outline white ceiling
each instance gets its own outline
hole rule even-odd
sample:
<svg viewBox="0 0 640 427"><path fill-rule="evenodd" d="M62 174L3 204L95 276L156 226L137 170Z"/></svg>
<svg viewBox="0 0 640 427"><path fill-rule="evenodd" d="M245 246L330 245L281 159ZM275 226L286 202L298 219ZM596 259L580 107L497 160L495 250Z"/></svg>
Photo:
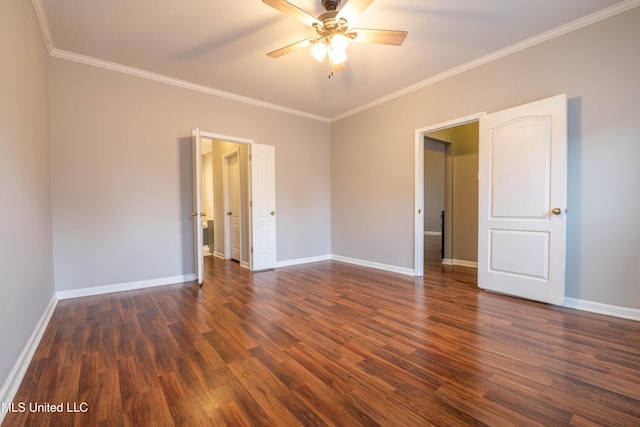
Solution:
<svg viewBox="0 0 640 427"><path fill-rule="evenodd" d="M346 69L328 80L328 64L314 61L307 48L275 59L266 56L267 52L315 35L312 29L256 0L33 0L54 53L69 52L131 67L326 118L334 118L472 61L617 4L630 1L611 0L376 0L351 26L363 28L406 30L410 33L401 47L353 43L349 47ZM293 4L315 16L323 12L320 0L289 0Z"/></svg>

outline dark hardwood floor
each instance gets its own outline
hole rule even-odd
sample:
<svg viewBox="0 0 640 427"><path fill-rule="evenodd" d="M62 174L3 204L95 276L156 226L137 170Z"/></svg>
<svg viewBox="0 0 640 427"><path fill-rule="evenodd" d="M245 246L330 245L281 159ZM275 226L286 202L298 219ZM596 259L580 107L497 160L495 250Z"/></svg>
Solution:
<svg viewBox="0 0 640 427"><path fill-rule="evenodd" d="M191 283L77 299L60 301L13 403L26 403L27 411L8 413L2 426L268 426L311 425L364 426L488 425L547 426L640 425L640 323L515 299L477 290L474 269L441 265L437 260L426 260L424 279L328 261L251 274L236 263L208 258L204 288ZM29 412L29 403L72 404L86 412Z"/></svg>

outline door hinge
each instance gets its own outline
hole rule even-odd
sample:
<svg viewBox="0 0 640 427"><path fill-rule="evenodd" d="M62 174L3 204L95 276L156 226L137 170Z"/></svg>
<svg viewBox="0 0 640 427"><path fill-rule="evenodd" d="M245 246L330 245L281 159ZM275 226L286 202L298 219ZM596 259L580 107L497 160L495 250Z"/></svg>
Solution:
<svg viewBox="0 0 640 427"><path fill-rule="evenodd" d="M249 206L252 207L252 201L249 201Z"/></svg>
<svg viewBox="0 0 640 427"><path fill-rule="evenodd" d="M253 248L251 245L250 249L250 253L253 254Z"/></svg>

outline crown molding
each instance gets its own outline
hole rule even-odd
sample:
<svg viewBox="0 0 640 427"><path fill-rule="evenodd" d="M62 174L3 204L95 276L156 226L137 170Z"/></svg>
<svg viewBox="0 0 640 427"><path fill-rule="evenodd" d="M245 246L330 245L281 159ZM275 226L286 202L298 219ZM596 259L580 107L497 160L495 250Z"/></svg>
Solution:
<svg viewBox="0 0 640 427"><path fill-rule="evenodd" d="M34 8L40 27L43 38L48 52L50 55L53 49L53 44L48 23L45 13L40 0L32 0L32 4Z"/></svg>
<svg viewBox="0 0 640 427"><path fill-rule="evenodd" d="M239 95L190 82L143 70L75 53L54 48L50 53L51 56L58 58L93 66L139 77L187 89L235 101L272 110L286 113L329 123L329 118L282 106Z"/></svg>
<svg viewBox="0 0 640 427"><path fill-rule="evenodd" d="M419 90L467 71L552 39L582 28L640 6L640 0L626 0L617 4L561 26L494 52L446 71L360 106L339 115L331 118L331 123L369 109L399 97Z"/></svg>
<svg viewBox="0 0 640 427"><path fill-rule="evenodd" d="M41 0L31 0L39 22L43 38L48 51L51 56L115 71L136 76L163 83L172 85L231 100L276 111L303 117L328 123L331 122L329 118L290 108L258 100L186 81L134 68L111 62L58 49L54 47L48 22Z"/></svg>

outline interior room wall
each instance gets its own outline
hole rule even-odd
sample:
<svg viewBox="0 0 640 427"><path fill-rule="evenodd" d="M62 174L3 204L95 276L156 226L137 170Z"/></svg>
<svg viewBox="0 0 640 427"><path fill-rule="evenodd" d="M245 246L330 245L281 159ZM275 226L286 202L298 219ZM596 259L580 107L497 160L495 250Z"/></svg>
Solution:
<svg viewBox="0 0 640 427"><path fill-rule="evenodd" d="M3 0L0 4L0 55L3 59L0 69L0 206L0 269L2 273L0 307L0 390L6 391L4 386L12 369L54 296L51 214L51 200L49 154L49 103L47 52L36 16L31 3L23 0ZM6 404L5 397L0 392L0 401ZM0 423L5 414L0 411Z"/></svg>
<svg viewBox="0 0 640 427"><path fill-rule="evenodd" d="M568 95L568 197L566 295L573 298L621 307L640 308L640 267L636 254L640 253L640 228L637 224L640 202L636 185L640 180L640 169L636 164L640 154L640 122L637 118L637 101L640 97L638 45L640 41L640 7L628 11L482 65L332 123L331 171L332 189L332 246L334 254L405 268L413 268L414 216L414 130L485 111L492 112L563 93Z"/></svg>
<svg viewBox="0 0 640 427"><path fill-rule="evenodd" d="M274 145L276 149L277 261L285 261L330 254L330 127L328 123L250 105L109 70L50 57L51 137L54 254L56 289L60 291L177 277L194 273L192 222L192 197L191 130L197 127L204 131L250 139L257 143Z"/></svg>
<svg viewBox="0 0 640 427"><path fill-rule="evenodd" d="M454 180L453 199L454 224L453 245L453 260L477 262L478 248L478 172L479 122L475 122L452 128L454 135L454 141L452 145L454 166L453 167Z"/></svg>
<svg viewBox="0 0 640 427"><path fill-rule="evenodd" d="M424 231L428 233L441 233L441 212L445 210L445 143L430 139L425 137L424 170L424 188L425 192L424 215Z"/></svg>

